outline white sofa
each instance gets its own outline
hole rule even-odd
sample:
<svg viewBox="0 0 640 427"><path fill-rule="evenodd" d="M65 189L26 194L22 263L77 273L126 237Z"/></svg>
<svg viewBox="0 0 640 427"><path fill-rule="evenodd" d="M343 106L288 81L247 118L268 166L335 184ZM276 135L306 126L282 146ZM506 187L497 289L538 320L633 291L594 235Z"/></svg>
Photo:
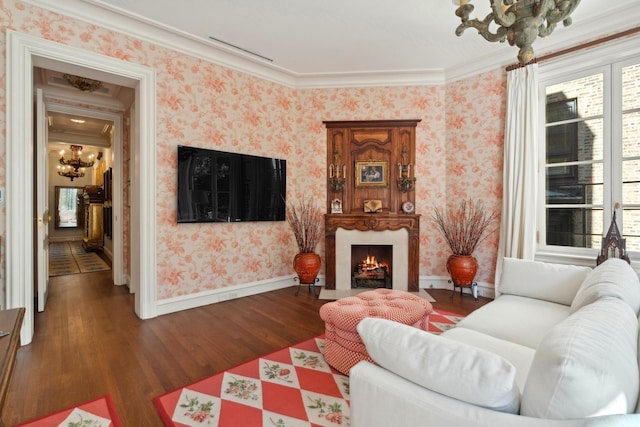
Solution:
<svg viewBox="0 0 640 427"><path fill-rule="evenodd" d="M640 306L640 284L637 275L625 260L610 259L594 269L513 259L505 259L501 283L496 286L497 299L474 311L446 333L436 335L384 319L366 318L358 326L358 330L375 364L360 362L350 371L351 426L356 427L421 426L640 426L639 390L640 386L638 325Z"/></svg>

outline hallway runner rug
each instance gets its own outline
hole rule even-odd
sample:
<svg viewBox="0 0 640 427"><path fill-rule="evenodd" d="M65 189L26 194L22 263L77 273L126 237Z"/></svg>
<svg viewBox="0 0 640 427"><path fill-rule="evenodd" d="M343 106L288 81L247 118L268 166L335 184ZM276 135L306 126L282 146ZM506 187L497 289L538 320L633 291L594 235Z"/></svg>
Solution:
<svg viewBox="0 0 640 427"><path fill-rule="evenodd" d="M82 242L76 241L71 242L61 242L51 243L49 247L49 276L55 276L102 271L110 270L109 266L99 255L94 252L86 252L82 246Z"/></svg>
<svg viewBox="0 0 640 427"><path fill-rule="evenodd" d="M349 391L349 378L330 367L324 359L324 337L319 336L269 354L155 398L154 403L166 427L199 426L222 427L295 427L350 426ZM454 326L463 316L435 309L429 319L429 331L438 334Z"/></svg>
<svg viewBox="0 0 640 427"><path fill-rule="evenodd" d="M33 420L18 424L16 427L68 427L72 426L93 427L122 427L111 396L107 395L97 399L80 404Z"/></svg>

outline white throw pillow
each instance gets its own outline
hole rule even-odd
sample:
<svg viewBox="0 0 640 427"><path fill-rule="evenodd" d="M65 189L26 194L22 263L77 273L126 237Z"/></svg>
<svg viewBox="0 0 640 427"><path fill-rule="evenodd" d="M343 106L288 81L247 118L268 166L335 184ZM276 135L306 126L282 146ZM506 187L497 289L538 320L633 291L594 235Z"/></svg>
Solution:
<svg viewBox="0 0 640 427"><path fill-rule="evenodd" d="M372 359L380 366L406 379L438 393L466 402L498 411L513 413L519 413L520 393L515 381L516 374L514 366L502 357L490 352L417 329L400 323L378 318L365 318L359 324L357 329Z"/></svg>
<svg viewBox="0 0 640 427"><path fill-rule="evenodd" d="M500 293L528 297L557 303L570 306L580 285L591 271L589 267L549 263L511 258L504 258L502 266L502 274L497 291Z"/></svg>
<svg viewBox="0 0 640 427"><path fill-rule="evenodd" d="M581 308L603 297L608 296L618 298L626 302L637 315L640 310L640 283L638 276L630 265L626 261L616 258L610 258L598 266L589 274L580 287L572 304L571 303L570 313L574 313Z"/></svg>
<svg viewBox="0 0 640 427"><path fill-rule="evenodd" d="M584 307L550 330L538 347L532 363L522 397L521 414L539 418L562 419L584 418L603 415L632 413L635 409L639 387L638 352L638 320L629 306L619 299L606 297Z"/></svg>

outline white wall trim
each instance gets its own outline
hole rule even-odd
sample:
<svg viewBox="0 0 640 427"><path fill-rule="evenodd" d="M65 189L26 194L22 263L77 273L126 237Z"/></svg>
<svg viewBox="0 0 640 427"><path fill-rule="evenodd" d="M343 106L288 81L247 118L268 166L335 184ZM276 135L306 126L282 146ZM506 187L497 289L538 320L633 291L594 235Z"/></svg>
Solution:
<svg viewBox="0 0 640 427"><path fill-rule="evenodd" d="M138 282L140 291L136 295L136 313L143 319L155 316L157 290L155 286L156 273L155 254L156 231L155 224L155 73L152 69L110 57L8 30L6 61L7 65L6 98L7 124L6 135L7 161L6 258L6 308L25 307L25 318L21 332L21 342L26 345L31 342L34 331L34 296L33 229L31 220L34 211L33 200L33 85L32 70L34 66L48 66L54 63L61 67L84 67L123 81L135 82L140 114L140 136L138 141L132 141L132 156L142 159L138 175L132 179L132 187L136 188L140 201L136 210L132 209L132 239L141 241L137 251L131 251L132 263L140 266L132 280Z"/></svg>
<svg viewBox="0 0 640 427"><path fill-rule="evenodd" d="M453 285L448 276L421 276L419 279L419 288L424 289L428 292L429 289L444 289L453 290ZM484 297L495 299L495 287L493 283L478 281L477 284L478 295ZM467 289L463 289L463 294L471 294L471 290ZM456 292L460 292L460 288L456 288Z"/></svg>
<svg viewBox="0 0 640 427"><path fill-rule="evenodd" d="M297 286L298 281L294 281L294 275L288 275L265 280L242 284L235 285L188 295L159 300L157 306L157 314L162 315L172 313L216 303L258 294L284 288L292 287L292 294L295 293L293 286Z"/></svg>

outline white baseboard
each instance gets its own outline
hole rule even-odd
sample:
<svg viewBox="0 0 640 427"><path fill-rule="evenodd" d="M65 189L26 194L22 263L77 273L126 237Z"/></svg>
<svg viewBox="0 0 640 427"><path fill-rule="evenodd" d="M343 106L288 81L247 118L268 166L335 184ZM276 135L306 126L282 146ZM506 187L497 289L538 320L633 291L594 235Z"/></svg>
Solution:
<svg viewBox="0 0 640 427"><path fill-rule="evenodd" d="M419 287L427 290L430 289L446 289L453 290L453 285L449 277L443 276L422 276L419 280ZM495 292L494 285L491 283L478 281L477 283L478 295L480 296L495 299Z"/></svg>
<svg viewBox="0 0 640 427"><path fill-rule="evenodd" d="M219 289L178 297L161 300L157 302L157 314L162 315L221 302L289 287L297 286L298 282L294 279L296 275L291 275L255 282L230 286ZM319 281L316 286L324 286L325 282L323 277L319 277Z"/></svg>
<svg viewBox="0 0 640 427"><path fill-rule="evenodd" d="M158 315L166 314L249 296L284 288L297 286L298 282L295 275L289 275L261 281L230 286L218 289L158 301L156 310ZM453 286L448 277L440 276L422 276L419 280L419 288L427 289L446 289L453 290ZM493 284L482 282L478 282L478 294L483 297L494 298L495 294ZM318 276L319 280L316 285L323 288L326 282L324 276ZM304 288L308 285L302 285Z"/></svg>

